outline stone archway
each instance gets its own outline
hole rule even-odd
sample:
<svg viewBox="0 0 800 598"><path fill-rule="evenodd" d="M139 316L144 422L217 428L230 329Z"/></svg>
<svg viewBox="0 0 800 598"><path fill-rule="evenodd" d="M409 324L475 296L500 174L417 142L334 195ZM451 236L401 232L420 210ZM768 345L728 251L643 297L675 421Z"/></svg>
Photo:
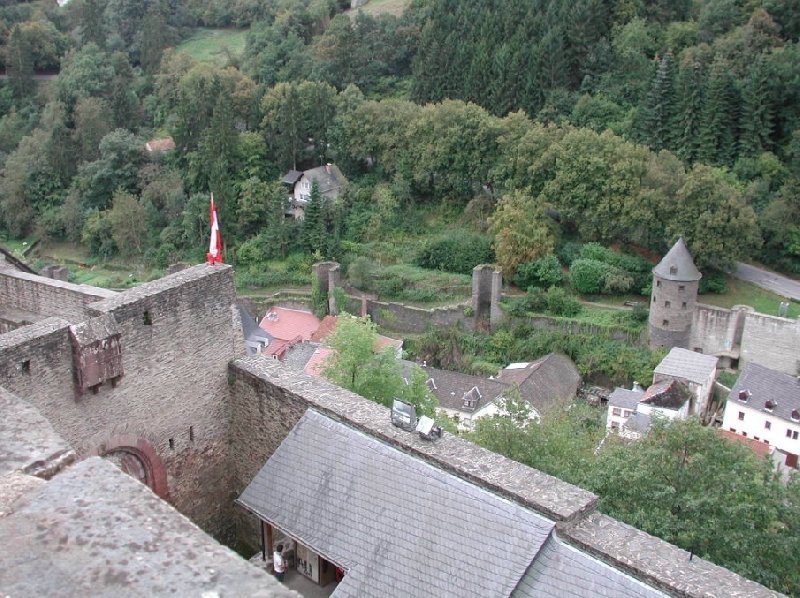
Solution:
<svg viewBox="0 0 800 598"><path fill-rule="evenodd" d="M169 496L167 481L166 469L161 459L151 444L144 439L133 436L119 436L101 444L91 455L101 456L118 466L122 471L148 486L162 499L168 500Z"/></svg>

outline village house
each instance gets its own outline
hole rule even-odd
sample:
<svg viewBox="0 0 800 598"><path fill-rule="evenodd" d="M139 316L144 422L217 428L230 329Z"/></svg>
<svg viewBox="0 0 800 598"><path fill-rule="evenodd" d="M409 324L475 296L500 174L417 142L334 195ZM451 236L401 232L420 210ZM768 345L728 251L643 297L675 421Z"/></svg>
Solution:
<svg viewBox="0 0 800 598"><path fill-rule="evenodd" d="M581 377L575 365L567 356L557 353L551 353L532 362L512 363L498 373L496 380L500 382L517 388L521 398L529 404L538 414L542 414L551 407L560 403L574 398L581 383Z"/></svg>
<svg viewBox="0 0 800 598"><path fill-rule="evenodd" d="M796 377L752 363L747 363L741 373L728 398L723 416L722 429L773 447L781 453L783 463L787 466L797 468L800 451L800 379Z"/></svg>
<svg viewBox="0 0 800 598"><path fill-rule="evenodd" d="M324 165L303 171L291 170L283 177L282 181L289 189L289 200L288 213L296 219L303 219L306 208L310 201L313 180L317 182L322 197L332 202L336 199L348 182L337 166L331 162Z"/></svg>
<svg viewBox="0 0 800 598"><path fill-rule="evenodd" d="M667 380L677 380L685 383L692 392L692 400L689 406L689 414L705 417L714 389L714 384L716 380L718 358L712 355L707 355L681 348L674 347L655 369L653 382L657 383Z"/></svg>

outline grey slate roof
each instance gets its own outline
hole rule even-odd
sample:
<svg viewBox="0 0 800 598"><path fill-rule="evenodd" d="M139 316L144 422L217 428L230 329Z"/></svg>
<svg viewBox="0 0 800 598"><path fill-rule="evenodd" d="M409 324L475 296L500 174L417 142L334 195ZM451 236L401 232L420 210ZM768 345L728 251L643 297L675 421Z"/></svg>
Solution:
<svg viewBox="0 0 800 598"><path fill-rule="evenodd" d="M529 364L525 368L515 369L505 368L498 373L497 381L508 384L516 384L519 388L521 397L538 410L544 409L560 401L573 398L580 384L580 375L575 365L567 356L556 353L552 353Z"/></svg>
<svg viewBox="0 0 800 598"><path fill-rule="evenodd" d="M555 525L551 521L313 410L308 410L238 499L239 503L338 565L348 569L346 577L333 594L336 598L373 596L383 598L425 595L476 598L509 596Z"/></svg>
<svg viewBox="0 0 800 598"><path fill-rule="evenodd" d="M299 598L299 594L287 589L265 572L243 560L231 550L219 544L145 486L100 457L93 457L79 463L32 489L13 506L13 512L0 515L0 583L3 595L131 598L145 596L242 596L268 598Z"/></svg>
<svg viewBox="0 0 800 598"><path fill-rule="evenodd" d="M347 183L347 180L335 164L330 164L303 171L302 176L307 178L311 181L316 180L321 194L326 195L335 196L339 189Z"/></svg>
<svg viewBox="0 0 800 598"><path fill-rule="evenodd" d="M554 533L547 541L512 595L513 598L660 598L666 595L612 567L562 542Z"/></svg>
<svg viewBox="0 0 800 598"><path fill-rule="evenodd" d="M653 272L659 277L666 280L679 281L696 281L701 279L702 275L696 267L692 257L682 237L677 241L654 269ZM672 267L676 269L673 274Z"/></svg>
<svg viewBox="0 0 800 598"><path fill-rule="evenodd" d="M321 345L318 343L306 342L302 342L290 346L287 350L282 360L284 365L297 370L303 371L311 358Z"/></svg>
<svg viewBox="0 0 800 598"><path fill-rule="evenodd" d="M428 378L428 386L437 397L441 407L449 409L458 410L471 413L493 401L509 389L511 385L489 379L426 366L422 368ZM480 393L481 397L474 409L464 409L464 395L471 391L475 386Z"/></svg>
<svg viewBox="0 0 800 598"><path fill-rule="evenodd" d="M640 432L646 432L649 428L651 424L651 419L650 415L643 413L639 413L637 412L631 416L625 421L624 426L627 429Z"/></svg>
<svg viewBox="0 0 800 598"><path fill-rule="evenodd" d="M654 373L680 378L700 384L705 383L716 369L718 358L712 355L708 355L677 347L671 349L669 353L655 368Z"/></svg>
<svg viewBox="0 0 800 598"><path fill-rule="evenodd" d="M295 183L303 176L303 171L291 170L282 178L282 183L294 186Z"/></svg>
<svg viewBox="0 0 800 598"><path fill-rule="evenodd" d="M636 410L640 399L643 395L643 391L630 390L618 387L610 394L608 401L609 406L633 410Z"/></svg>
<svg viewBox="0 0 800 598"><path fill-rule="evenodd" d="M765 406L766 401L770 400L775 403L771 414L796 424L798 420L792 418L792 412L796 410L800 413L800 380L790 375L770 369L754 363L747 363L730 393L728 403L731 404L744 405L757 410L766 411ZM746 402L739 401L739 391L749 391L750 395Z"/></svg>

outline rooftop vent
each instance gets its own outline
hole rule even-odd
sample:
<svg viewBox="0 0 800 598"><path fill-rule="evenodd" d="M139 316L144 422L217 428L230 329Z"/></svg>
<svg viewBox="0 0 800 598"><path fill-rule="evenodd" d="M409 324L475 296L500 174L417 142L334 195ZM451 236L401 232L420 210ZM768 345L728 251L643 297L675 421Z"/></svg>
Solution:
<svg viewBox="0 0 800 598"><path fill-rule="evenodd" d="M391 413L391 420L392 424L407 431L413 432L417 427L417 419L415 407L411 404L394 398Z"/></svg>
<svg viewBox="0 0 800 598"><path fill-rule="evenodd" d="M419 420L416 429L422 439L427 440L434 440L442 437L442 431L441 427L435 425L435 423L433 419L427 416L422 416Z"/></svg>
<svg viewBox="0 0 800 598"><path fill-rule="evenodd" d="M747 402L751 394L749 390L740 390L738 394L738 399L743 402Z"/></svg>
<svg viewBox="0 0 800 598"><path fill-rule="evenodd" d="M800 421L800 412L796 409L791 412L791 419L794 421Z"/></svg>
<svg viewBox="0 0 800 598"><path fill-rule="evenodd" d="M278 313L274 311L271 311L266 314L265 318L270 321L277 321L279 316L278 317Z"/></svg>
<svg viewBox="0 0 800 598"><path fill-rule="evenodd" d="M770 412L772 412L777 405L776 401L769 400L765 402L765 409Z"/></svg>

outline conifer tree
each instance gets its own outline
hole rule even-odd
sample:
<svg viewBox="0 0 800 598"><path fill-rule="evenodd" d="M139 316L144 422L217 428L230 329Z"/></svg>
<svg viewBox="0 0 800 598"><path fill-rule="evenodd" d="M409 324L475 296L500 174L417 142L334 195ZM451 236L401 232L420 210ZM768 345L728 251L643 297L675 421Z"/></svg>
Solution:
<svg viewBox="0 0 800 598"><path fill-rule="evenodd" d="M763 55L759 54L752 63L747 77L744 82L742 92L742 110L739 125L740 130L739 147L741 155L750 156L756 155L770 149L774 122L772 105L770 76Z"/></svg>
<svg viewBox="0 0 800 598"><path fill-rule="evenodd" d="M12 30L9 37L6 52L7 57L6 62L11 88L15 97L19 99L28 97L34 92L34 82L33 78L34 70L33 48L29 37L20 26L16 25Z"/></svg>
<svg viewBox="0 0 800 598"><path fill-rule="evenodd" d="M676 103L678 108L674 114L672 130L674 135L672 145L676 150L681 159L691 163L697 159L700 144L699 139L704 100L703 93L704 89L703 70L699 62L694 62L689 65L685 65L679 72L676 87Z"/></svg>
<svg viewBox="0 0 800 598"><path fill-rule="evenodd" d="M736 135L739 107L739 95L734 78L727 66L721 61L715 61L712 67L707 86L706 100L701 121L699 140L698 159L709 163L731 165L735 159L736 149Z"/></svg>
<svg viewBox="0 0 800 598"><path fill-rule="evenodd" d="M315 178L312 182L309 200L304 212L303 229L303 236L306 247L312 252L327 250L326 241L326 220L325 199L320 190L318 182Z"/></svg>
<svg viewBox="0 0 800 598"><path fill-rule="evenodd" d="M648 93L643 103L640 113L640 138L651 146L654 150L659 151L667 147L672 136L671 126L675 107L674 61L671 52L667 52L658 62L656 73Z"/></svg>

